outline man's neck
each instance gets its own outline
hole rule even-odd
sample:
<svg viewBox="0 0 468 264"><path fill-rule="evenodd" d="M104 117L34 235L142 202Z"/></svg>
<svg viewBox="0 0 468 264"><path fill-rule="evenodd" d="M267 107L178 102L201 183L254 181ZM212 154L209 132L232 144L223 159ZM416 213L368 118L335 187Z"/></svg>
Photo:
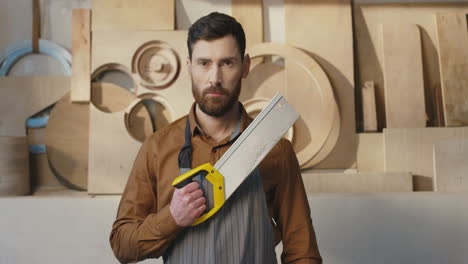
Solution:
<svg viewBox="0 0 468 264"><path fill-rule="evenodd" d="M231 135L241 117L240 114L240 105L238 102L234 107L224 115L220 117L214 117L207 114L200 110L198 105L196 105L195 112L199 126L200 126L204 133L208 135L214 139L217 143L221 142L225 138Z"/></svg>

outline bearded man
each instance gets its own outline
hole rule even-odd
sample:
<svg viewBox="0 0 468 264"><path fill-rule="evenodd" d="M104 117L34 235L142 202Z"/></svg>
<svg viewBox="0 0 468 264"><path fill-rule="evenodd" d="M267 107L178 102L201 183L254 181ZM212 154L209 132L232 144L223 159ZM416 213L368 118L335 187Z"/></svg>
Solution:
<svg viewBox="0 0 468 264"><path fill-rule="evenodd" d="M117 259L122 263L133 262L149 258L163 257L165 263L217 263L224 264L255 263L264 264L277 263L275 247L281 240L283 244L282 263L313 264L322 262L317 245L308 203L297 159L290 142L283 138L239 187L214 216L199 225L191 226L202 213L213 205L213 197L206 179L200 178L180 189L173 188L171 184L176 177L204 163L214 164L233 143L252 121L238 99L241 89L241 80L248 76L251 58L245 52L245 35L241 25L233 18L227 15L215 12L199 19L189 29L187 42L189 53L187 65L192 84L192 91L195 101L189 114L152 134L143 144L138 154L120 202L117 218L114 222L110 238L111 246Z"/></svg>

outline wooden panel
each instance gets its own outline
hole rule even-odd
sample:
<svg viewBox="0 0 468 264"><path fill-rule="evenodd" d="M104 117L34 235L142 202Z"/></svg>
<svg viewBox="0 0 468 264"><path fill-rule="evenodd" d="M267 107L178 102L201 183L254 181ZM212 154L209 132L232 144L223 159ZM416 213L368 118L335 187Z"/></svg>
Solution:
<svg viewBox="0 0 468 264"><path fill-rule="evenodd" d="M375 91L374 82L370 81L369 82L365 82L361 92L362 94L363 121L364 125L364 132L377 132L377 121L376 110Z"/></svg>
<svg viewBox="0 0 468 264"><path fill-rule="evenodd" d="M436 15L437 33L439 52L440 73L445 120L446 126L461 126L468 125L468 48L467 19L465 13L440 13Z"/></svg>
<svg viewBox="0 0 468 264"><path fill-rule="evenodd" d="M384 172L384 141L382 133L359 133L358 136L357 159L357 168L359 172Z"/></svg>
<svg viewBox="0 0 468 264"><path fill-rule="evenodd" d="M191 91L191 83L185 61L188 56L187 46L186 45L187 31L140 31L130 32L100 31L98 32L93 32L92 53L92 71L93 73L102 66L112 64L119 65L119 67L126 69L131 75L136 85L136 92L139 97L146 93L157 94L164 100L171 117L169 121L173 121L187 114L194 100ZM174 81L166 88L159 88L151 89L145 86L143 77L138 74L137 68L138 64L133 62L135 53L140 48L150 43L157 43L159 40L163 46L175 52L178 62L177 69L171 68L172 70L177 71ZM122 38L122 34L125 34L126 38Z"/></svg>
<svg viewBox="0 0 468 264"><path fill-rule="evenodd" d="M385 172L410 171L414 176L414 191L433 191L433 148L436 143L445 139L456 139L468 137L468 127L462 128L424 128L402 129L384 129Z"/></svg>
<svg viewBox="0 0 468 264"><path fill-rule="evenodd" d="M349 0L318 1L296 0L285 0L286 39L287 43L307 51L323 68L329 78L338 101L341 115L341 129L337 144L331 153L324 161L317 165L318 168L344 168L355 167L356 155L355 120L354 95L353 32L352 28L351 7ZM288 76L287 80L293 80L295 76Z"/></svg>
<svg viewBox="0 0 468 264"><path fill-rule="evenodd" d="M440 12L468 12L468 3L457 3L444 1L440 1L436 4L427 2L423 3L418 3L407 1L399 3L386 4L375 1L375 3L355 1L353 8L354 27L356 50L356 65L359 69L356 76L356 83L360 88L365 81L372 80L375 82L376 92L377 113L379 124L379 131L385 126L385 89L383 77L383 67L381 35L381 24L391 24L396 22L401 23L418 25L421 33L422 55L424 68L423 69L425 87L426 105L426 110L431 125L436 124L436 114L433 97L436 90L440 88L441 79L440 81L439 62L437 48L435 13Z"/></svg>
<svg viewBox="0 0 468 264"><path fill-rule="evenodd" d="M468 192L468 138L463 139L445 140L436 143L434 147L434 187L435 191L446 192Z"/></svg>
<svg viewBox="0 0 468 264"><path fill-rule="evenodd" d="M251 47L256 44L263 43L263 0L232 0L232 16L243 26L246 36L246 46Z"/></svg>
<svg viewBox="0 0 468 264"><path fill-rule="evenodd" d="M386 109L386 128L414 128L426 126L426 118L423 75L420 34L418 26L409 24L383 24L382 29L383 61L384 69L384 77Z"/></svg>
<svg viewBox="0 0 468 264"><path fill-rule="evenodd" d="M72 67L71 90L71 98L72 102L89 102L90 98L90 82L91 50L91 11L88 9L73 9L72 14L72 54L73 60Z"/></svg>
<svg viewBox="0 0 468 264"><path fill-rule="evenodd" d="M28 118L56 102L65 94L70 90L70 77L0 77L0 136L26 136L26 130L25 123Z"/></svg>
<svg viewBox="0 0 468 264"><path fill-rule="evenodd" d="M162 8L166 7L168 9L165 11L169 11L171 3L173 4L175 2L172 0L159 1L151 0L130 0L132 1L126 0L93 0L92 2L93 6L92 7L93 9L106 8L158 8ZM166 3L161 3L161 2L165 2Z"/></svg>
<svg viewBox="0 0 468 264"><path fill-rule="evenodd" d="M47 153L50 164L55 174L67 187L82 190L87 190L88 166L89 108L89 104L82 104L72 103L70 99L70 94L68 93L56 104L52 110L46 129L46 139Z"/></svg>
<svg viewBox="0 0 468 264"><path fill-rule="evenodd" d="M31 185L34 193L38 188L51 189L65 189L64 185L61 185L53 173L49 165L48 157L48 153L41 153L37 154L29 153L29 161ZM46 128L27 128L28 145L37 144L46 144Z"/></svg>
<svg viewBox="0 0 468 264"><path fill-rule="evenodd" d="M92 10L92 31L136 31L159 30L175 30L174 1L154 1L161 4L161 6L148 8L141 7L117 8L97 8Z"/></svg>
<svg viewBox="0 0 468 264"><path fill-rule="evenodd" d="M0 136L0 196L21 195L30 194L29 164L29 159L27 141L27 137L8 137Z"/></svg>
<svg viewBox="0 0 468 264"><path fill-rule="evenodd" d="M413 187L411 174L407 172L375 173L334 173L314 172L314 170L307 170L302 172L303 181L307 193L351 193L402 192L412 192L412 187Z"/></svg>
<svg viewBox="0 0 468 264"><path fill-rule="evenodd" d="M88 193L95 194L121 194L124 188L131 171L135 157L141 145L141 143L131 137L124 124L125 112L109 113L102 112L90 103L89 159ZM116 142L119 146L116 150Z"/></svg>

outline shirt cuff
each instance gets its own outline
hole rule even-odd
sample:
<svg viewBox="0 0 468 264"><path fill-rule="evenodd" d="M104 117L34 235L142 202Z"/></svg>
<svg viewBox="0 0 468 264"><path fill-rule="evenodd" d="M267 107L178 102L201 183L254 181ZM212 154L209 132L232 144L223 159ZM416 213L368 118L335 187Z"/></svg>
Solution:
<svg viewBox="0 0 468 264"><path fill-rule="evenodd" d="M170 207L171 206L167 205L161 209L157 214L158 216L157 218L158 228L163 236L168 236L173 235L178 233L184 229L184 227L178 225L170 212Z"/></svg>

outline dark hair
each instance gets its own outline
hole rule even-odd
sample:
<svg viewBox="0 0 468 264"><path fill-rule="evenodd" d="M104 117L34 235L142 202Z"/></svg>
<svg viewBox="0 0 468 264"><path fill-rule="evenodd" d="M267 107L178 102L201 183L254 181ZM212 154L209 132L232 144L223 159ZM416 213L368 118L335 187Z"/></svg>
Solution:
<svg viewBox="0 0 468 264"><path fill-rule="evenodd" d="M192 59L192 49L194 44L199 40L205 40L209 41L224 37L228 35L232 35L235 39L237 43L240 53L242 60L244 57L245 49L246 45L245 34L241 24L232 17L228 15L221 13L213 12L200 18L189 28L188 35L187 43L189 54L189 58Z"/></svg>

